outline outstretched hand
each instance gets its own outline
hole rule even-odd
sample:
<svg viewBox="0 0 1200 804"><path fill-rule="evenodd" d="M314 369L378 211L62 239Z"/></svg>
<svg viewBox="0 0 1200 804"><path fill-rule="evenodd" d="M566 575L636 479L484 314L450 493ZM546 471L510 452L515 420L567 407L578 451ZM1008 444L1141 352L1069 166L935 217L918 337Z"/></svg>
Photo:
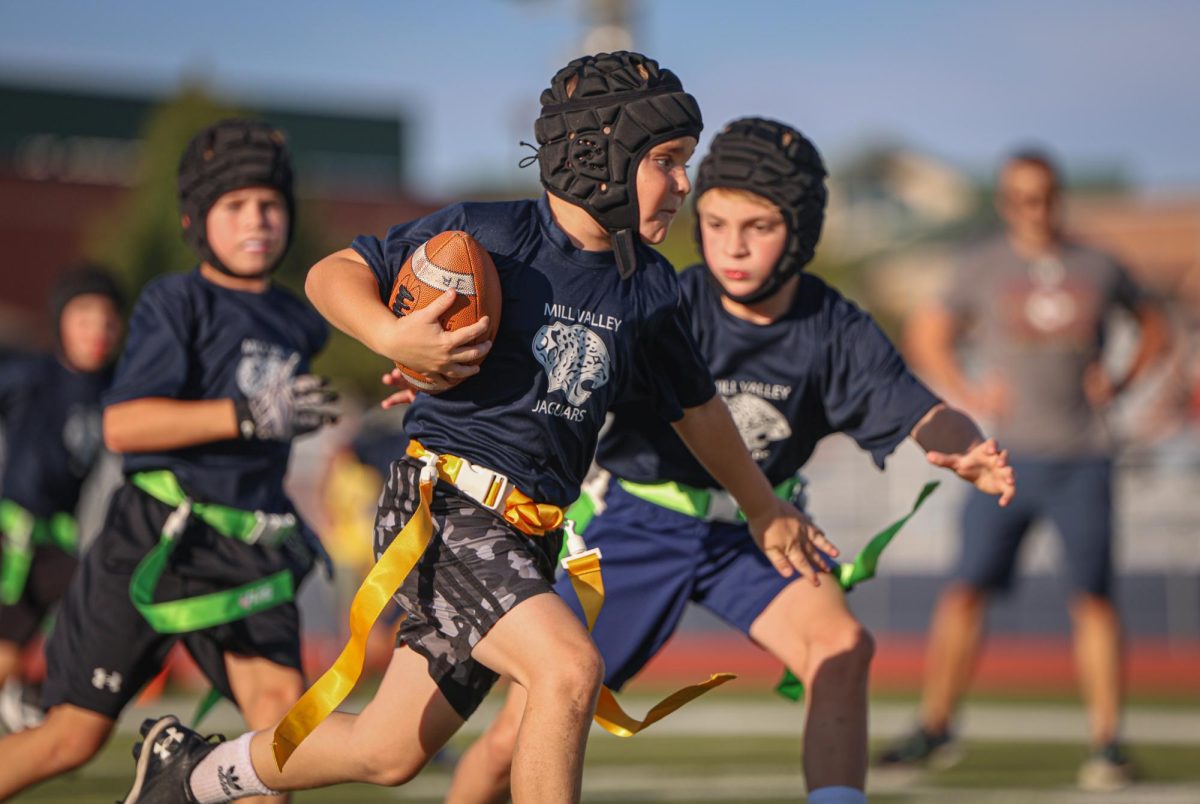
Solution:
<svg viewBox="0 0 1200 804"><path fill-rule="evenodd" d="M974 446L967 453L946 453L934 451L927 452L927 459L931 464L950 470L985 493L999 497L999 506L1006 506L1015 495L1015 474L1013 469L1008 463L1008 451L999 449L994 439L988 439Z"/></svg>
<svg viewBox="0 0 1200 804"><path fill-rule="evenodd" d="M410 404L415 400L418 390L410 384L399 368L394 368L381 376L381 382L385 385L395 388L395 391L380 403L385 410L399 405ZM432 390L436 392L449 388L449 383L444 380L437 385L442 386Z"/></svg>
<svg viewBox="0 0 1200 804"><path fill-rule="evenodd" d="M755 541L782 577L789 577L795 572L810 579L816 587L820 585L819 573L831 571L825 556L836 557L840 552L826 537L824 533L802 512L783 500L776 499L774 508L747 520L748 526Z"/></svg>

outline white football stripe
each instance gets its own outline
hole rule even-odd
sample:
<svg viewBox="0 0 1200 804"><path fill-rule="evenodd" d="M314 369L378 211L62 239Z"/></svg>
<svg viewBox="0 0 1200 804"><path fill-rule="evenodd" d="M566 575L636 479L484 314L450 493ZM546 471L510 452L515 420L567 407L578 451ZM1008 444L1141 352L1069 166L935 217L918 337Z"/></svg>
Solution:
<svg viewBox="0 0 1200 804"><path fill-rule="evenodd" d="M424 243L414 253L412 259L412 272L423 283L438 289L452 289L462 295L472 296L476 294L473 276L449 271L428 260Z"/></svg>

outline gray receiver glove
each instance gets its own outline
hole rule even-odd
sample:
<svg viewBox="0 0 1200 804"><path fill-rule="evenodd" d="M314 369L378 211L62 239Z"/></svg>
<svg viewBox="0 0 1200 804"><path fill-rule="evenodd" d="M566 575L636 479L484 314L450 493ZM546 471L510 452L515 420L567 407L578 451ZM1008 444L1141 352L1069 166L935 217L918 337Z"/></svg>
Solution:
<svg viewBox="0 0 1200 804"><path fill-rule="evenodd" d="M293 376L278 384L270 384L247 398L235 399L239 433L243 439L286 441L337 421L338 414L335 404L339 396L327 378L309 374Z"/></svg>

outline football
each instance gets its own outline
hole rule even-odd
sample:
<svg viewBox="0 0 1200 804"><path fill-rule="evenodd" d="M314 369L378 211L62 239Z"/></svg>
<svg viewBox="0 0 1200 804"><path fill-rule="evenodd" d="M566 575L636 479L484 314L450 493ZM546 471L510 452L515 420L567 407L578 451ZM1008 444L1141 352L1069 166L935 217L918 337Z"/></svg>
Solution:
<svg viewBox="0 0 1200 804"><path fill-rule="evenodd" d="M391 292L389 307L395 315L402 317L425 307L447 290L454 290L458 295L453 305L439 320L446 330L453 331L477 322L485 315L489 317L489 326L483 340L493 339L499 327L502 302L500 282L495 265L486 249L468 233L461 231L447 231L434 236L418 247L402 265ZM434 387L429 378L396 362L397 367L414 387L428 391Z"/></svg>

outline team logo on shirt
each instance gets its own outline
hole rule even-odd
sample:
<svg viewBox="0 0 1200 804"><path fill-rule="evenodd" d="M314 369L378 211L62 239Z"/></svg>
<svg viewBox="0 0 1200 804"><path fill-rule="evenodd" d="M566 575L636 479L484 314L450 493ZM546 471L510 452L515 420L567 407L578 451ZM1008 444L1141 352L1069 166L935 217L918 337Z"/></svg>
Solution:
<svg viewBox="0 0 1200 804"><path fill-rule="evenodd" d="M72 472L78 476L86 475L94 464L100 452L103 440L101 412L95 405L76 405L71 408L65 421L62 433L63 443L67 451L69 466Z"/></svg>
<svg viewBox="0 0 1200 804"><path fill-rule="evenodd" d="M768 456L770 443L785 440L791 436L792 432L784 415L773 405L758 396L748 393L738 393L724 397L736 426L753 459L757 461L764 459Z"/></svg>
<svg viewBox="0 0 1200 804"><path fill-rule="evenodd" d="M242 356L236 370L236 380L239 389L247 398L272 388L282 389L293 377L301 359L300 354L275 344L252 339L243 339L241 346Z"/></svg>
<svg viewBox="0 0 1200 804"><path fill-rule="evenodd" d="M533 340L532 348L534 356L542 366L549 378L547 393L563 392L571 406L580 406L586 403L593 392L606 384L610 378L610 357L604 341L589 328L581 324L565 324L561 320L540 327Z"/></svg>

